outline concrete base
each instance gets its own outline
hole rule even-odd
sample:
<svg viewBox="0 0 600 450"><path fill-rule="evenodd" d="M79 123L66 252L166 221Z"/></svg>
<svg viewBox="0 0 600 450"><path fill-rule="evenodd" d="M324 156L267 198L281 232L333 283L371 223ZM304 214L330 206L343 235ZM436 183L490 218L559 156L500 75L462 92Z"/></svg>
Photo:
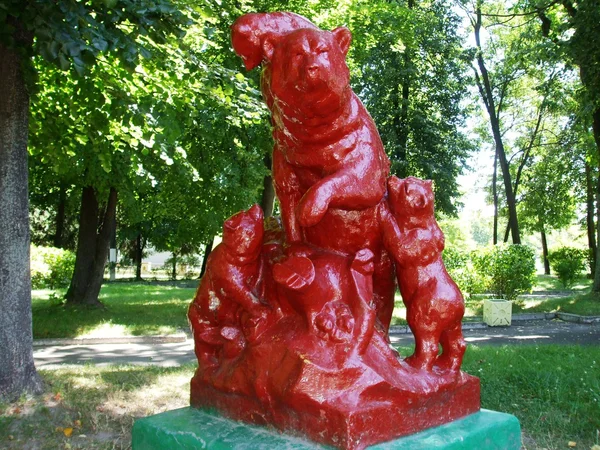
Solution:
<svg viewBox="0 0 600 450"><path fill-rule="evenodd" d="M227 449L244 450L270 450L274 449L301 450L331 448L315 444L300 438L282 434L274 430L230 420L220 416L217 412L187 407L140 419L135 422L132 433L132 450L193 450L200 449L223 450ZM446 450L519 450L521 446L520 426L517 418L511 415L488 410L481 411L456 421L415 434L369 447L374 450L398 450L402 449L421 450L441 449Z"/></svg>

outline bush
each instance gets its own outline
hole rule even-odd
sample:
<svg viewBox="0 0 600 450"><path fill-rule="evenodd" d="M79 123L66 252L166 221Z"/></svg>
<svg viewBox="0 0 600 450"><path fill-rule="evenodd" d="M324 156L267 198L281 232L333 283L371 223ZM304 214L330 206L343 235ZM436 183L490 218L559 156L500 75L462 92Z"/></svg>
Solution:
<svg viewBox="0 0 600 450"><path fill-rule="evenodd" d="M519 294L531 291L535 280L535 255L532 249L523 245L497 245L492 247L475 252L472 258L475 270L484 279L486 290L498 297L513 301Z"/></svg>
<svg viewBox="0 0 600 450"><path fill-rule="evenodd" d="M444 263L449 274L456 283L465 296L476 294L484 291L484 285L483 280L474 269L470 253L452 248L445 248L443 255Z"/></svg>
<svg viewBox="0 0 600 450"><path fill-rule="evenodd" d="M38 247L32 244L31 249L31 270L32 288L37 289L48 288L53 289L61 287L65 287L69 285L75 264L75 254L71 251L50 247Z"/></svg>
<svg viewBox="0 0 600 450"><path fill-rule="evenodd" d="M585 250L571 247L562 247L549 253L548 258L552 269L556 274L564 288L568 288L572 286L585 267L587 257L589 252Z"/></svg>

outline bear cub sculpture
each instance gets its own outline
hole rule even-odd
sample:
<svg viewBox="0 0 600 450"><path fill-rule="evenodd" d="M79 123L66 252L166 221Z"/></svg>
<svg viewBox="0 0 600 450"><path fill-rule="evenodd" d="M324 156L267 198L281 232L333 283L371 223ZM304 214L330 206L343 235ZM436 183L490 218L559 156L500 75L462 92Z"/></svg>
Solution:
<svg viewBox="0 0 600 450"><path fill-rule="evenodd" d="M252 340L255 328L271 309L260 300L260 291L264 263L262 253L264 228L262 210L257 204L247 211L241 211L227 220L223 227L223 240L209 255L206 272L202 278L193 301L188 309L188 317L192 325L196 345L195 349L198 360L202 362L205 368L217 367L223 359L232 358L240 354L245 347L248 340Z"/></svg>
<svg viewBox="0 0 600 450"><path fill-rule="evenodd" d="M388 201L391 211L383 209L382 218L386 246L395 260L399 287L407 312L407 321L414 335L416 347L414 354L405 360L415 368L431 370L435 366L441 369L455 372L459 371L466 345L462 335L461 322L465 310L463 297L455 282L450 277L443 263L444 236L435 219L434 212L434 198L431 180L426 181L411 177L404 179L390 177L388 181ZM438 356L440 343L444 352Z"/></svg>

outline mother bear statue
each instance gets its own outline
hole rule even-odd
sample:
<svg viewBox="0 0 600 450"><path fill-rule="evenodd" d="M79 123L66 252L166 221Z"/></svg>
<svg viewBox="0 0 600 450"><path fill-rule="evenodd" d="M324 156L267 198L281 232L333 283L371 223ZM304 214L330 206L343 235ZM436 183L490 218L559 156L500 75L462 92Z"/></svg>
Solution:
<svg viewBox="0 0 600 450"><path fill-rule="evenodd" d="M245 14L232 25L232 41L234 49L243 59L247 70L262 64L264 68L261 81L264 98L271 112L275 145L273 152L273 177L287 242L304 242L320 248L352 255L363 249L369 249L374 255L375 267L373 276L374 294L373 302L380 325L388 331L394 305L394 273L393 264L383 246L377 210L385 195L390 165L374 122L351 88L348 68L345 60L351 41L351 33L345 26L329 31L321 30L303 17L288 12Z"/></svg>

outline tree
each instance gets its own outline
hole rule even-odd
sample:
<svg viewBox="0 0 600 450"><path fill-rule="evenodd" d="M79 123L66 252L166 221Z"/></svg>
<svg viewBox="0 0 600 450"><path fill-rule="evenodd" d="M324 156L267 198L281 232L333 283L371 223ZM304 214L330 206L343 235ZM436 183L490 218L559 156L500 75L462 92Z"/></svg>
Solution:
<svg viewBox="0 0 600 450"><path fill-rule="evenodd" d="M3 87L3 93L0 97L0 205L0 298L0 399L14 399L22 392L38 392L41 388L41 383L36 373L32 352L31 309L31 284L29 268L29 244L27 174L27 153L28 95L20 63L22 57L15 48L10 48L0 41L0 83ZM14 28L12 39L24 47L31 44L32 36L14 21L10 21Z"/></svg>
<svg viewBox="0 0 600 450"><path fill-rule="evenodd" d="M467 95L467 60L458 31L460 21L449 2L442 0L424 3L412 0L400 1L355 2L343 17L355 34L349 57L349 65L354 78L353 86L375 121L392 164L392 173L402 177L412 175L435 180L436 211L454 215L457 210L458 187L457 178L465 167L466 159L473 147L462 131L467 112L463 102Z"/></svg>
<svg viewBox="0 0 600 450"><path fill-rule="evenodd" d="M595 142L597 155L596 162L600 165L600 7L600 2L596 0L567 0L560 2L551 2L545 5L540 5L526 0L518 5L520 13L525 16L536 16L539 20L539 31L549 43L555 44L553 48L558 57L562 56L563 62L575 65L579 70L579 76L584 89L580 98L580 107L579 114L582 120L591 124L592 134ZM600 241L600 192L600 170L596 182L596 242ZM592 292L600 292L600 264L596 264ZM600 257L600 246L596 246L596 262Z"/></svg>
<svg viewBox="0 0 600 450"><path fill-rule="evenodd" d="M112 50L123 60L135 64L142 49L136 40L136 32L124 24L140 25L152 38L162 39L188 20L178 10L162 0L147 2L145 9L136 8L133 1L124 1L122 7L114 8L115 1L84 3L68 0L52 2L6 0L0 7L0 83L5 91L0 102L0 162L2 209L0 216L0 267L1 278L0 350L0 398L13 398L25 391L34 391L40 387L33 362L32 347L29 260L29 229L27 197L27 158L29 91L26 80L32 80L31 54L42 53L49 60L66 69L72 65L75 71L83 72L86 66L94 63L96 57L101 51Z"/></svg>
<svg viewBox="0 0 600 450"><path fill-rule="evenodd" d="M489 122L495 145L494 174L494 190L496 183L496 163L499 162L501 168L508 213L508 225L511 231L513 244L521 244L516 206L516 202L507 155L502 127L502 115L505 101L510 85L519 75L520 70L514 66L511 70L506 70L506 65L496 72L497 76L495 80L488 70L481 38L481 32L483 24L482 15L482 0L477 0L473 12L468 12L470 21L473 29L476 46L475 53L476 66L472 66L477 87L489 118ZM494 242L496 242L496 223L494 229ZM496 203L496 194L494 198Z"/></svg>
<svg viewBox="0 0 600 450"><path fill-rule="evenodd" d="M570 224L575 217L575 205L573 189L574 185L572 164L565 160L563 151L552 149L544 154L538 154L532 168L528 171L527 176L523 183L523 195L519 202L519 214L523 228L540 233L541 238L545 273L550 275L550 266L548 258L548 252L547 233L552 229L557 230L565 227Z"/></svg>

